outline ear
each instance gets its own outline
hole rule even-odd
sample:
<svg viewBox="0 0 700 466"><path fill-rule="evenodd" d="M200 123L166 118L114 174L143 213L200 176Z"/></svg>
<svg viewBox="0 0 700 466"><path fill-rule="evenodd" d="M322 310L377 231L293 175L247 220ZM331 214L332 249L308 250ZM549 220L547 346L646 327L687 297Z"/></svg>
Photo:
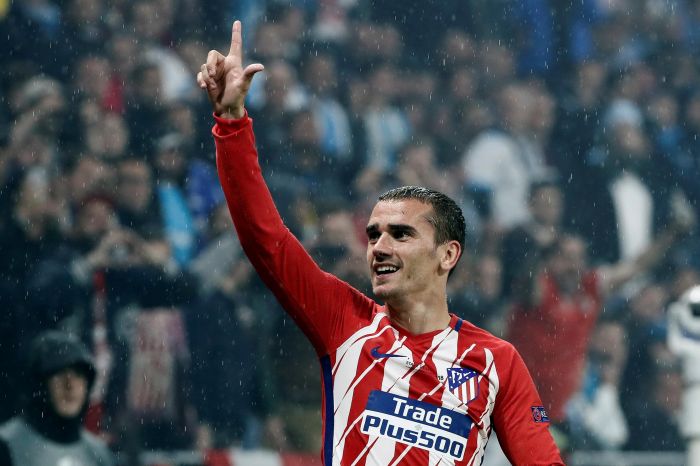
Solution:
<svg viewBox="0 0 700 466"><path fill-rule="evenodd" d="M446 243L441 246L441 250L440 265L445 271L449 271L453 269L456 265L462 253L462 249L458 241L453 240Z"/></svg>

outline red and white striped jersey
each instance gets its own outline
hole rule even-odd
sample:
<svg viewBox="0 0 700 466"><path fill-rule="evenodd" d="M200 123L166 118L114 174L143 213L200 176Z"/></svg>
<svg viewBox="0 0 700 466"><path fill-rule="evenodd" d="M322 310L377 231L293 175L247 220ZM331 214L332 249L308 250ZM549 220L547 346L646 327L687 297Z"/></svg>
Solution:
<svg viewBox="0 0 700 466"><path fill-rule="evenodd" d="M247 116L239 120L218 119L213 131L216 140L219 175L242 247L263 280L311 341L319 356L323 378L324 430L323 462L324 466L451 465L480 465L490 433L495 430L506 455L514 465L563 465L548 429L548 418L523 361L511 345L453 315L446 329L416 336L392 324L385 308L339 279L321 270L283 224L261 175L251 122Z"/></svg>

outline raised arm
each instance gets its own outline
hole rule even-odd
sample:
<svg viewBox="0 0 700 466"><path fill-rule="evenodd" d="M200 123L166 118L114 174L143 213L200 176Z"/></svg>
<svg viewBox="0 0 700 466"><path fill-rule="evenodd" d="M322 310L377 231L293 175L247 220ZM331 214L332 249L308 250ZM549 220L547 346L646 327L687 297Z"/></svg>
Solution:
<svg viewBox="0 0 700 466"><path fill-rule="evenodd" d="M673 223L660 233L643 253L633 260L622 261L616 264L600 267L599 272L601 280L601 292L610 293L615 291L631 279L652 269L662 260L665 255L682 237L690 232L696 223L695 214L677 208L678 212L674 212Z"/></svg>
<svg viewBox="0 0 700 466"><path fill-rule="evenodd" d="M233 26L231 48L227 56L211 50L197 77L198 85L207 91L213 109L216 122L212 132L215 138L218 174L241 245L260 277L309 338L318 352L324 355L345 333L345 329L349 324L347 309L361 310L369 316L373 302L335 277L321 270L298 241L284 225L263 178L258 159L251 119L247 115L243 104L254 74L263 69L262 65L256 64L242 68L241 25L237 20Z"/></svg>

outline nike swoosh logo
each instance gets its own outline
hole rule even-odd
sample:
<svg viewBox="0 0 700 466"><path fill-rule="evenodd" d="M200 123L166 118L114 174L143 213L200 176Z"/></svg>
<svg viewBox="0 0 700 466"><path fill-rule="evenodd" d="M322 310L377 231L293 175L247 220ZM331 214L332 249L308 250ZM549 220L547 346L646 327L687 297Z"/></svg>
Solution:
<svg viewBox="0 0 700 466"><path fill-rule="evenodd" d="M379 345L373 348L372 347L371 353L372 357L378 359L384 358L401 357L406 357L398 354L382 353L378 351L381 346L382 345Z"/></svg>

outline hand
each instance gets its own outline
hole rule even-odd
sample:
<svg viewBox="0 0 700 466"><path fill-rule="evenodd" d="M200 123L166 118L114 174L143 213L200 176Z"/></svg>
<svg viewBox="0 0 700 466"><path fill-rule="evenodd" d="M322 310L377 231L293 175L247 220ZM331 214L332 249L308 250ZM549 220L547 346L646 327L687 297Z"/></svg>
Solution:
<svg viewBox="0 0 700 466"><path fill-rule="evenodd" d="M215 114L224 118L240 118L244 116L244 101L254 75L264 69L263 65L256 63L243 68L241 22L235 21L232 28L232 36L229 54L225 56L215 50L209 52L206 63L201 66L201 70L197 76L197 82L200 88L206 89Z"/></svg>
<svg viewBox="0 0 700 466"><path fill-rule="evenodd" d="M683 236L693 231L697 224L697 219L694 210L685 196L675 193L671 199L671 222L670 229L678 236Z"/></svg>

